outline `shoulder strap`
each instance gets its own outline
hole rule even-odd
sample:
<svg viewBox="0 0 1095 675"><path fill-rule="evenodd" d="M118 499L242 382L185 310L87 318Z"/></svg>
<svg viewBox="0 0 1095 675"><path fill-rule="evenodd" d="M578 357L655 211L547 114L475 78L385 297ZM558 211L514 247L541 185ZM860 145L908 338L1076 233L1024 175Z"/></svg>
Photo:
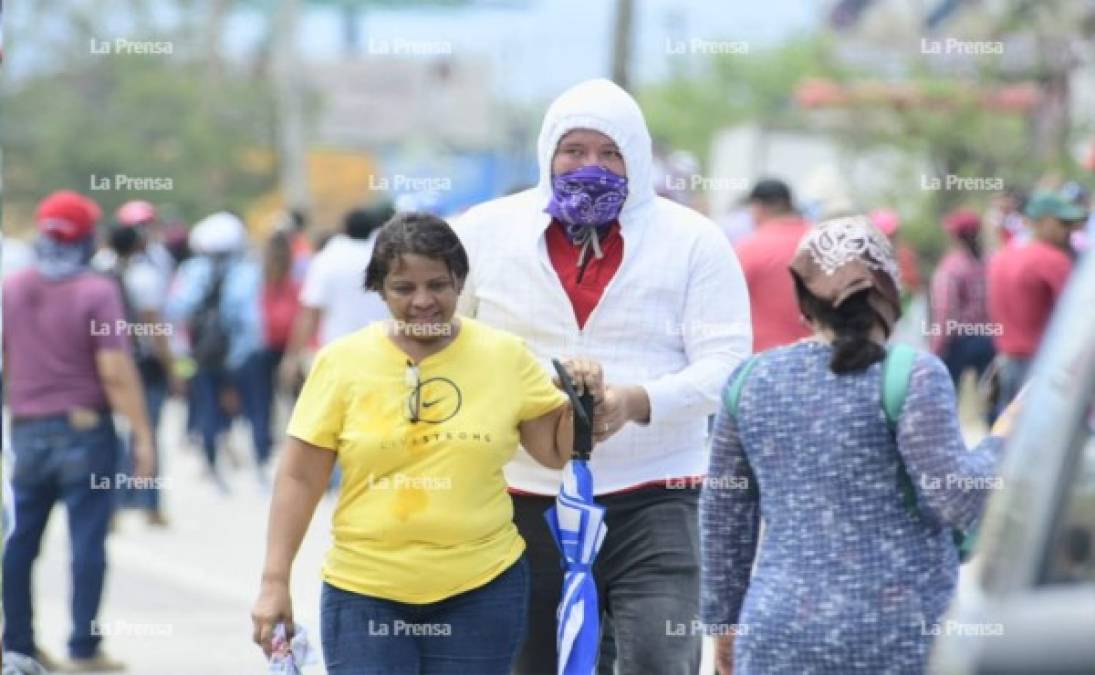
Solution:
<svg viewBox="0 0 1095 675"><path fill-rule="evenodd" d="M219 306L221 292L228 270L228 263L215 258L211 260L211 279L202 300L201 306L207 309L211 309Z"/></svg>
<svg viewBox="0 0 1095 675"><path fill-rule="evenodd" d="M756 355L747 357L737 375L728 383L724 392L723 401L727 411L736 417L738 410L738 405L743 388L750 373L757 363L758 359Z"/></svg>
<svg viewBox="0 0 1095 675"><path fill-rule="evenodd" d="M906 399L913 366L917 357L917 351L909 345L897 344L889 349L883 364L883 387L882 398L883 408L890 428L895 431ZM898 455L899 469L897 481L906 508L913 513L919 509L915 487L899 453ZM972 555L977 535L976 530L966 533L954 529L951 534L958 553L960 562L966 563Z"/></svg>
<svg viewBox="0 0 1095 675"><path fill-rule="evenodd" d="M895 344L888 349L882 368L882 407L890 430L895 434L907 396L909 380L917 354L915 349L905 344ZM898 456L899 470L897 480L898 488L901 494L906 508L913 512L917 511L918 505L915 487L899 452Z"/></svg>
<svg viewBox="0 0 1095 675"><path fill-rule="evenodd" d="M882 407L890 428L896 430L908 392L909 381L917 355L915 348L905 344L897 344L890 347L883 362L882 371Z"/></svg>

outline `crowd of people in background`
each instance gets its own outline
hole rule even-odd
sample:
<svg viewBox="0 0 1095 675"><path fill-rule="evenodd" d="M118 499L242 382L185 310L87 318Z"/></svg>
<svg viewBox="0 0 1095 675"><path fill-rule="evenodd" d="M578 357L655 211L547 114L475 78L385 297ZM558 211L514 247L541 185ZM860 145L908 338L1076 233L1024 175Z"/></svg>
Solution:
<svg viewBox="0 0 1095 675"><path fill-rule="evenodd" d="M823 513L800 509L789 495L815 490L826 500L825 463L788 470L762 439L788 434L812 400L844 411L828 423L841 425L875 412L856 408L889 356L887 345L912 297L927 293L928 317L917 330L928 352L909 364L907 415L892 427L867 428L839 461L884 476L901 457L911 473L951 462L965 473L991 474L1014 407L1071 270L1092 239L1086 191L1075 184L999 195L984 211L969 205L944 213L938 223L947 245L929 277L898 212L887 204L808 220L797 208L791 186L776 178L760 179L745 196L753 231L729 242L709 220L657 189L649 133L636 102L614 84L594 80L566 92L549 108L539 140L540 184L472 209L447 223L429 221L440 237L455 233L470 263L450 295L484 350L492 347L485 326L517 334L539 363L573 349L603 365L593 460L599 500L609 509L608 539L595 569L607 612L601 659L628 672L696 672L702 635L667 636L665 622L689 625L702 604L704 621L719 627L747 620L772 629L741 640L719 635L719 660L762 673L778 641L787 667L806 667L828 657L813 648L824 632L778 632L793 621L784 599L816 592L796 585L796 573L826 575L819 558L800 570L790 565L804 524L827 528ZM151 526L170 527L170 513L160 489L167 454L186 444L203 454L212 486L227 496L234 490L224 457L234 424L247 424L258 485L269 490L271 464L283 441L278 400L290 403L304 390L308 406L322 406L330 393L309 373L315 352L337 342L343 359L356 358L343 340L396 315L388 280L361 288L380 231L398 215L384 198L346 214L340 231L320 242L299 212L260 240L238 214L222 209L186 227L163 218L160 205L133 200L106 216L92 198L66 190L46 195L36 209L33 246L4 240L3 293L4 398L12 416L14 524L3 555L4 648L56 669L62 664L34 642L30 574L53 503L66 504L73 545L73 629L67 668L112 670L120 667L89 631L102 597L106 537L116 508L139 508ZM555 616L562 580L557 553L542 516L559 486L553 463L521 451L505 470L514 521L525 551L516 572L531 579L527 640L505 657L520 672L554 671ZM900 561L871 559L874 571L844 590L871 594L886 576L957 558L939 528L892 503L878 505L876 515L888 531L913 522L923 536L894 543ZM835 625L878 641L909 622L914 605L937 619L953 592L955 566L917 595ZM983 417L995 430L982 447L964 458L953 392L971 370L986 398ZM341 423L298 407L295 427L325 484L336 490L340 479L329 454ZM967 529L976 521L984 495L938 493L929 506L951 527ZM513 426L557 410L561 399L529 373L513 390L538 387L534 409L514 411ZM924 664L925 644L902 633L892 653L863 667ZM748 579L757 540L757 499L780 505L768 514L769 556ZM160 428L166 401L187 404L187 439L166 439ZM413 603L417 597L330 578L325 603L348 590ZM592 220L559 195L582 190L613 206ZM700 492L703 475L760 482L760 490ZM835 431L816 425L794 437L803 448ZM872 465L855 451L888 447L891 459ZM351 673L369 653L333 652ZM723 392L740 377L740 402L726 409ZM408 252L450 261L452 247ZM89 476L130 477L98 490ZM711 467L703 445L715 410ZM381 349L374 335L362 350ZM129 423L116 431L114 413Z"/></svg>
<svg viewBox="0 0 1095 675"><path fill-rule="evenodd" d="M947 243L924 288L922 256L901 233L901 216L890 208L876 208L867 214L872 225L889 239L894 249L903 309L919 294L926 294L927 317L894 339L910 335L944 362L957 388L964 373L973 371L985 400L986 418L990 423L1016 395L1027 379L1030 362L1041 343L1053 311L1077 258L1087 251L1095 222L1088 209L1088 193L1073 182L1056 189L1036 189L1028 195L1014 190L998 195L983 213L970 206L958 207L942 215L938 226ZM756 228L733 242L749 287L754 335L754 352L789 344L811 332L794 311L796 300L787 270L803 237L814 226L793 209L790 187L776 178L759 180L745 199Z"/></svg>

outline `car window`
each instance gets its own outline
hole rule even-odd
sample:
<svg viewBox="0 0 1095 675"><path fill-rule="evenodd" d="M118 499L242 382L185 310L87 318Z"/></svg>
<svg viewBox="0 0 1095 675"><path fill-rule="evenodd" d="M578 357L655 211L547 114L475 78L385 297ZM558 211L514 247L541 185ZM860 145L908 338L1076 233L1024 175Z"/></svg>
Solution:
<svg viewBox="0 0 1095 675"><path fill-rule="evenodd" d="M1092 551L1095 538L1095 405L1089 411L1086 428L1083 432L1083 447L1079 460L1074 467L1061 512L1056 525L1043 577L1045 584L1095 583L1095 556Z"/></svg>

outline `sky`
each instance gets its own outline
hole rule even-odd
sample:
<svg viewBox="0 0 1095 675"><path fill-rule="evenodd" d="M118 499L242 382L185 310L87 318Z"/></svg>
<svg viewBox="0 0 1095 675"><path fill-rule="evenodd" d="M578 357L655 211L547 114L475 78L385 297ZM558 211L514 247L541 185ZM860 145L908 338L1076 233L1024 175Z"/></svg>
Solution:
<svg viewBox="0 0 1095 675"><path fill-rule="evenodd" d="M410 43L420 50L450 49L453 55L483 56L489 59L496 93L514 101L531 101L553 96L578 80L611 75L611 34L616 3L611 0L531 0L524 9L489 8L456 10L434 9L407 11L372 10L363 18L360 33L367 49L370 38L376 49ZM673 67L686 67L692 52L717 48L728 49L759 49L810 29L818 24L823 3L813 0L635 0L635 39L633 45L633 74L638 83L664 78ZM339 59L342 50L340 16L332 10L314 9L302 18L300 33L302 52L311 60ZM245 48L259 38L253 18L241 14L232 21L229 35L232 43Z"/></svg>
<svg viewBox="0 0 1095 675"><path fill-rule="evenodd" d="M616 4L615 0L478 0L478 7L464 9L368 10L358 26L364 48L412 44L427 49L439 45L456 57L481 57L489 62L489 75L496 95L517 102L548 99L577 81L611 74L611 35ZM644 83L663 78L674 68L687 69L705 58L695 51L715 48L756 50L816 27L828 2L814 0L634 0L633 80ZM65 25L41 11L32 22L30 4L17 3L6 8L5 24L9 27L5 68L9 77L16 79L50 63L52 49L37 49L35 37L63 43ZM302 13L298 32L300 52L306 60L321 61L342 58L342 18L334 8L313 6ZM253 10L237 10L228 20L224 41L227 53L245 57L254 53L265 32L265 20ZM106 19L112 33L98 39L143 38L133 34L133 18L120 10ZM172 4L151 1L143 5L147 15L160 24L172 23ZM66 0L71 3L100 7L95 0ZM20 36L9 31L17 25L25 48L20 48ZM77 50L88 49L82 44L72 46ZM114 7L133 7L124 2Z"/></svg>

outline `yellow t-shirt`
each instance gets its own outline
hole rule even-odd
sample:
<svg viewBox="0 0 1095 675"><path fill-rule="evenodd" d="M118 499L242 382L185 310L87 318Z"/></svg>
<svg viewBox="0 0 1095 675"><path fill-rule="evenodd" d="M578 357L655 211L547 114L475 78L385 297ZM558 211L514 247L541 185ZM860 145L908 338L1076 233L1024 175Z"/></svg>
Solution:
<svg viewBox="0 0 1095 675"><path fill-rule="evenodd" d="M519 442L518 424L554 410L567 400L518 337L463 317L460 330L449 346L419 362L420 394L417 423L413 422L415 382L407 355L388 338L382 321L335 341L320 351L295 406L287 433L296 438L337 452L343 482L333 520L333 544L324 563L323 579L344 590L407 603L431 603L485 585L517 560L525 546L513 523L513 509L501 468L513 457Z"/></svg>

